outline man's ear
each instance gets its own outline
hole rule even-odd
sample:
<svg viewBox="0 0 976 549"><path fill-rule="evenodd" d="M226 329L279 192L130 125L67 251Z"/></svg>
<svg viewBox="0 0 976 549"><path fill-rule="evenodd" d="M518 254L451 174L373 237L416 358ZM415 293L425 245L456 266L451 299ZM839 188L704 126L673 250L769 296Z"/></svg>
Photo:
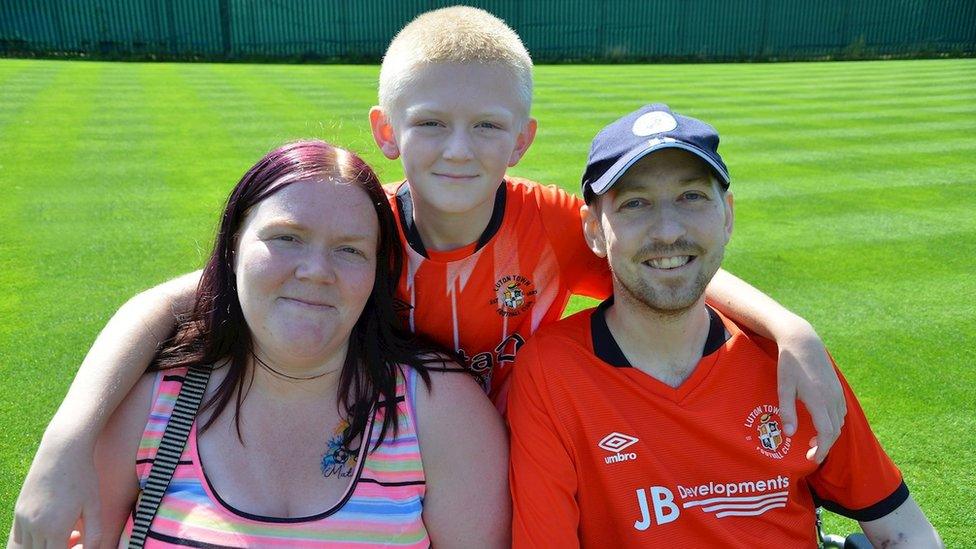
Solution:
<svg viewBox="0 0 976 549"><path fill-rule="evenodd" d="M399 148L396 142L396 137L388 114L379 106L373 106L369 112L369 119L374 140L386 158L393 160L399 158L400 154Z"/></svg>
<svg viewBox="0 0 976 549"><path fill-rule="evenodd" d="M603 258L607 257L606 241L599 215L599 209L585 204L581 209L584 236L591 251L599 257Z"/></svg>
<svg viewBox="0 0 976 549"><path fill-rule="evenodd" d="M516 145L508 161L508 167L513 167L519 162L533 142L537 131L537 121L533 118L529 118L523 128L519 133L516 140Z"/></svg>
<svg viewBox="0 0 976 549"><path fill-rule="evenodd" d="M725 229L726 231L726 244L728 243L731 236L734 224L734 198L732 192L726 192L725 195L724 205L726 217Z"/></svg>

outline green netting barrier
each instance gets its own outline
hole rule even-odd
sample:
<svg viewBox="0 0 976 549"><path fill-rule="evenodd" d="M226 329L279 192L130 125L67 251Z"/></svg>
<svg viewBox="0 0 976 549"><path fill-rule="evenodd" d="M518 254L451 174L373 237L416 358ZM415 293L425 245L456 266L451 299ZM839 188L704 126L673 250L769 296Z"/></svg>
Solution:
<svg viewBox="0 0 976 549"><path fill-rule="evenodd" d="M948 55L976 54L976 0L487 0L470 3L499 15L519 32L536 61L716 60L720 61ZM57 55L131 59L302 60L377 61L397 30L416 14L454 2L407 0L0 0L0 56Z"/></svg>

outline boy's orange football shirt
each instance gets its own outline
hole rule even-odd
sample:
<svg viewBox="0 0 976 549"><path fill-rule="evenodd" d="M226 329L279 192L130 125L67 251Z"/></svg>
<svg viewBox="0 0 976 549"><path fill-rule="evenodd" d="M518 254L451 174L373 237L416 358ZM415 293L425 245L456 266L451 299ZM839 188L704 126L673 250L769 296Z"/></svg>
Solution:
<svg viewBox="0 0 976 549"><path fill-rule="evenodd" d="M406 265L398 291L398 299L411 329L460 354L499 407L504 408L506 378L518 350L539 327L559 319L572 293L604 299L611 291L609 270L605 260L594 255L587 245L582 232L581 199L553 186L544 186L522 179L508 177L496 193L493 217L478 242L459 250L440 252L426 250L413 224L411 199L408 184L402 183L391 194L391 204L397 216L401 242L406 253Z"/></svg>
<svg viewBox="0 0 976 549"><path fill-rule="evenodd" d="M815 507L819 505L861 521L880 519L905 501L909 494L900 473L878 443L846 381L841 377L848 410L842 433L820 466L804 457L815 431L806 410L799 409L800 428L792 438L783 432L778 408L775 344L740 329L737 325L711 310L711 328L702 358L689 378L675 389L630 366L606 325L604 313L609 301L595 309L584 311L540 330L521 352L512 378L508 406L511 440L510 478L514 505L514 547L815 547Z"/></svg>

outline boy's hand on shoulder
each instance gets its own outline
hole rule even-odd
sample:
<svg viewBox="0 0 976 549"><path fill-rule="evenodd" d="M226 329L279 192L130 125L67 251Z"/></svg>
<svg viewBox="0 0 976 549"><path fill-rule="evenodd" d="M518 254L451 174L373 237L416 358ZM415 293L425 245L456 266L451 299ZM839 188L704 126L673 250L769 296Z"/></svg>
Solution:
<svg viewBox="0 0 976 549"><path fill-rule="evenodd" d="M843 388L831 360L821 339L809 323L800 320L787 330L783 337L777 338L778 353L778 390L780 413L786 435L794 435L797 425L796 398L803 402L811 416L817 434L807 453L807 459L821 463L840 434L847 411Z"/></svg>

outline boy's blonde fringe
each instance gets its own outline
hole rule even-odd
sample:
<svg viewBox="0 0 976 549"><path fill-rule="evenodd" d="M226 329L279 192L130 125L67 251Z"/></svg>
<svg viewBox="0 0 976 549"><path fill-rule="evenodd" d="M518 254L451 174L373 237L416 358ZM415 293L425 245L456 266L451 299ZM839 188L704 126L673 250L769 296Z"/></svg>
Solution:
<svg viewBox="0 0 976 549"><path fill-rule="evenodd" d="M407 84L411 75L418 66L433 63L482 63L502 66L509 70L515 82L527 116L531 105L533 83L532 76L532 61L518 34L500 19L484 10L465 6L456 6L423 13L410 22L395 36L387 50L381 67L379 86L379 105L388 112L395 103L398 95Z"/></svg>

